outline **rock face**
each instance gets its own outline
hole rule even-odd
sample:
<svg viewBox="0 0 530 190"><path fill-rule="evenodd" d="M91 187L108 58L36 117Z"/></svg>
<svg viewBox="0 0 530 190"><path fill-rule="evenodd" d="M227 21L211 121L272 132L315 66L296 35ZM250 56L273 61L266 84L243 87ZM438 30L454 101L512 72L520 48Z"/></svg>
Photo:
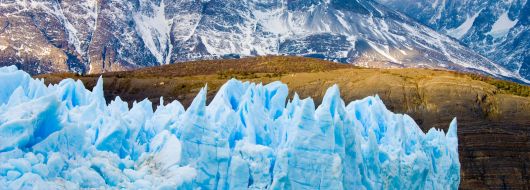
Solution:
<svg viewBox="0 0 530 190"><path fill-rule="evenodd" d="M332 0L298 1L275 0L267 1L246 0L242 1L227 0L192 1L138 0L134 1L112 0L86 0L78 1L67 0L63 1L3 1L0 19L0 65L16 64L33 74L70 70L87 73L124 70L191 60L278 54L307 56L370 67L407 67L440 68L483 73L503 78L522 80L518 75L471 51L454 40L438 33L398 12L390 10L371 0L361 1Z"/></svg>
<svg viewBox="0 0 530 190"><path fill-rule="evenodd" d="M431 0L407 1L399 0L377 0L381 3L398 10L442 33L448 34L459 40L474 50L501 64L511 71L517 73L522 77L528 79L530 78L530 41L530 1L524 0L515 0L511 1L497 0L481 0L477 1L461 0L445 0L443 1Z"/></svg>
<svg viewBox="0 0 530 190"><path fill-rule="evenodd" d="M212 100L222 84L232 77L266 84L273 81L279 80L288 85L291 92L296 92L302 97L313 97L316 105L320 104L326 88L337 84L341 89L341 96L346 102L377 94L391 111L409 114L426 132L431 126L447 130L447 123L457 116L458 122L459 154L461 163L461 189L526 189L530 184L530 97L515 95L498 87L487 81L467 75L451 72L420 69L367 69L353 68L346 65L320 61L316 59L280 57L264 58L259 57L250 59L226 60L187 63L148 68L124 73L108 73L103 76L105 93L107 100L113 100L117 95L132 105L132 101L140 101L147 97L153 102L159 102L159 97L163 96L165 101L179 100L187 108L200 89L208 83L208 103ZM96 84L98 75L81 78L89 88ZM43 76L48 83L56 83L65 76L49 75ZM530 87L510 83L520 88L530 91Z"/></svg>

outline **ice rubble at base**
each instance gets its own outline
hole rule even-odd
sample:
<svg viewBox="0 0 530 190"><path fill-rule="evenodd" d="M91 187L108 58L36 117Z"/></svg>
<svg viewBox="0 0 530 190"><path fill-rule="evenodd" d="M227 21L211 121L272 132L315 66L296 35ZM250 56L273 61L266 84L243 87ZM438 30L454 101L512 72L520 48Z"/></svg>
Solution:
<svg viewBox="0 0 530 190"><path fill-rule="evenodd" d="M460 181L460 166L457 149L456 120L451 123L447 134L440 130L432 129L425 135L409 116L391 113L377 96L345 104L341 98L337 85L329 88L320 106L315 109L315 103L309 98L302 100L296 95L286 103L288 89L286 85L279 82L264 85L230 80L220 90L210 104L206 106L206 88L202 89L186 111L178 101L159 106L154 112L150 101L145 100L134 104L131 109L119 97L107 105L104 98L101 78L92 91L87 90L80 81L66 79L57 85L45 86L41 80L32 79L28 74L13 67L2 67L0 72L0 187L15 189L33 188L45 189L100 188L104 187L134 189L375 189L457 189Z"/></svg>

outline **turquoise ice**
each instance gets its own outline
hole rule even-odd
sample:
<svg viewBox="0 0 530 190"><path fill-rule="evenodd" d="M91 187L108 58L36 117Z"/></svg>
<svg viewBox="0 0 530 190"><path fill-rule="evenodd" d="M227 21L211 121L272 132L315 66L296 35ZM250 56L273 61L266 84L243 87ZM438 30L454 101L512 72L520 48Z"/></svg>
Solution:
<svg viewBox="0 0 530 190"><path fill-rule="evenodd" d="M42 80L38 80L12 66L0 68L0 187L11 189L65 189L88 188L161 189L414 189L457 189L460 181L460 169L456 119L451 123L447 133L437 129L431 129L425 134L410 116L390 112L377 95L346 104L340 97L339 86L328 88L321 105L317 107L311 98L301 99L295 94L292 99L288 99L288 89L285 84L274 82L266 85L230 80L221 88L210 104L206 102L206 87L201 90L187 110L177 100L168 104L162 101L154 111L149 100L137 102L131 108L118 97L107 105L103 95L103 84L101 78L92 91L86 89L81 82L70 79L63 80L59 84L46 86Z"/></svg>

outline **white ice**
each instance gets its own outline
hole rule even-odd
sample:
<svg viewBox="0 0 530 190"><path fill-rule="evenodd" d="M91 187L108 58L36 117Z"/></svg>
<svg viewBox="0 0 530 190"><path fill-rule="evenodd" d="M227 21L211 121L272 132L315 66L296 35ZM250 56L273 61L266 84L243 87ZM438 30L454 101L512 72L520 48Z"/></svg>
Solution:
<svg viewBox="0 0 530 190"><path fill-rule="evenodd" d="M153 112L152 103L146 100L134 104L131 109L118 97L109 104L105 103L101 78L92 91L87 90L80 81L66 79L56 85L48 86L13 66L0 68L0 187L11 189L76 189L80 188L145 189L457 189L460 181L460 169L456 119L451 123L447 133L433 128L426 135L409 116L388 111L379 97L370 97L347 104L341 99L338 86L329 88L321 104L317 108L311 98L301 99L296 95L287 101L288 89L285 84L274 82L266 85L230 80L222 87L210 104L206 104L206 88L202 89L187 110L177 101L158 106Z"/></svg>

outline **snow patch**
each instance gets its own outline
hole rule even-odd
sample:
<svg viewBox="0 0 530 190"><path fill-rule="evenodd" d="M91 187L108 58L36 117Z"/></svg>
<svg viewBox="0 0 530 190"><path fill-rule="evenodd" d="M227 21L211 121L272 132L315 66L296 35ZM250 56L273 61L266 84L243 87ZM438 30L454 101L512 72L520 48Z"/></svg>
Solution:
<svg viewBox="0 0 530 190"><path fill-rule="evenodd" d="M165 12L165 6L164 1L160 1L160 6L154 5L153 6L152 2L141 1L142 4L150 4L144 6L150 6L153 10L153 15L145 15L140 12L136 12L133 14L133 18L136 24L136 29L139 33L142 39L147 47L155 57L159 64L169 64L170 62L171 52L173 48L170 39L171 26L173 21L166 19Z"/></svg>
<svg viewBox="0 0 530 190"><path fill-rule="evenodd" d="M472 27L475 20L478 17L481 12L482 11L479 11L471 17L468 17L465 22L460 25L459 27L452 29L448 30L447 33L448 35L458 39L462 39L462 38L469 30Z"/></svg>
<svg viewBox="0 0 530 190"><path fill-rule="evenodd" d="M381 55L382 55L391 61L395 63L401 63L400 61L390 55L389 51L389 47L388 46L384 46L384 50L381 49L377 47L378 46L372 43L373 42L368 42L368 43L375 51Z"/></svg>
<svg viewBox="0 0 530 190"><path fill-rule="evenodd" d="M496 38L504 37L510 30L512 28L517 24L518 20L511 20L508 15L508 12L505 12L500 16L496 22L492 25L492 29L487 33L485 34L490 35Z"/></svg>
<svg viewBox="0 0 530 190"><path fill-rule="evenodd" d="M278 10L265 12L261 11L256 11L253 13L257 20L257 22L263 26L265 31L272 32L276 34L288 34L290 30L289 29L286 25L285 20L282 16L282 14L281 9Z"/></svg>

